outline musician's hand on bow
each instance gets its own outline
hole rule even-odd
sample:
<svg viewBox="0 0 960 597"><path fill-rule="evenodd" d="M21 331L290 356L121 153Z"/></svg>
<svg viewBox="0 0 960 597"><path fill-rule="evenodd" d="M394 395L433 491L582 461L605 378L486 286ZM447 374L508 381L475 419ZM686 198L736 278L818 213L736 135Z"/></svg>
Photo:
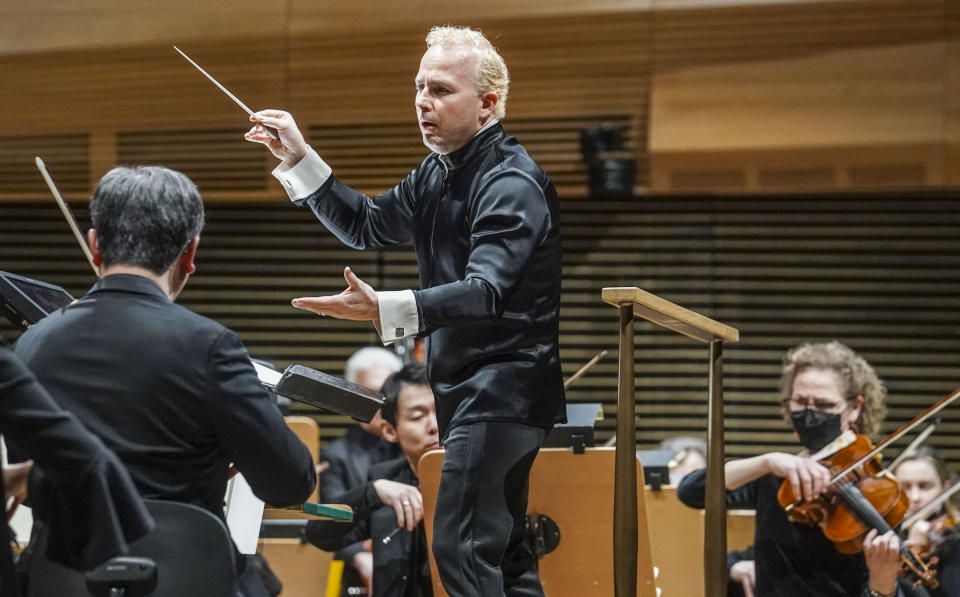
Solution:
<svg viewBox="0 0 960 597"><path fill-rule="evenodd" d="M806 457L782 453L769 453L767 457L770 471L778 477L784 478L790 482L794 495L801 496L807 501L811 501L819 497L822 492L830 485L831 476L829 470L818 462Z"/></svg>
<svg viewBox="0 0 960 597"><path fill-rule="evenodd" d="M891 594L896 591L898 574L900 569L899 539L895 532L891 530L881 536L876 529L871 529L863 540L863 553L869 572L869 584L870 588L882 594Z"/></svg>
<svg viewBox="0 0 960 597"><path fill-rule="evenodd" d="M423 518L423 503L422 496L416 487L402 483L384 479L380 479L373 482L373 487L381 501L394 509L397 516L398 526L403 527L412 532Z"/></svg>
<svg viewBox="0 0 960 597"><path fill-rule="evenodd" d="M347 266L344 271L344 277L348 285L347 289L337 295L322 297L304 297L292 299L292 303L294 307L341 319L364 321L372 321L379 326L379 301L376 293L372 288L357 277Z"/></svg>
<svg viewBox="0 0 960 597"><path fill-rule="evenodd" d="M309 147L291 115L286 111L267 109L255 113L249 119L256 124L245 134L245 139L252 142L258 142L266 145L273 155L284 162L288 166L293 166L297 163L307 154ZM275 128L280 139L272 138L264 129L263 125Z"/></svg>

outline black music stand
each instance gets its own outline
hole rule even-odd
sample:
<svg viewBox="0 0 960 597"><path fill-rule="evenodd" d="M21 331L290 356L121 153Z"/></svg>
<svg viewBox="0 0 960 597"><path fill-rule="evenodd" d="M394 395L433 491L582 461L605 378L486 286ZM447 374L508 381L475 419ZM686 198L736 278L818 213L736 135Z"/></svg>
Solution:
<svg viewBox="0 0 960 597"><path fill-rule="evenodd" d="M382 395L378 392L359 385L302 365L292 364L281 374L262 367L256 367L262 384L265 388L278 395L336 413L349 416L360 422L369 422L377 413L383 403Z"/></svg>
<svg viewBox="0 0 960 597"><path fill-rule="evenodd" d="M62 287L0 270L0 311L10 322L21 330L25 330L50 313L67 305L74 301L74 297Z"/></svg>

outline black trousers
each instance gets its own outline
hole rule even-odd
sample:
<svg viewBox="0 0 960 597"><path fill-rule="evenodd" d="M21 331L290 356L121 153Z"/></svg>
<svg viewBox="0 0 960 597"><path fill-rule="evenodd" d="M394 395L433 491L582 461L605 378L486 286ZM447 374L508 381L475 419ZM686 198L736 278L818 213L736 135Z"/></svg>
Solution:
<svg viewBox="0 0 960 597"><path fill-rule="evenodd" d="M446 451L436 505L432 548L442 584L450 597L543 597L535 557L526 538L525 523L530 470L546 432L543 428L516 423L481 422L454 427L444 443Z"/></svg>

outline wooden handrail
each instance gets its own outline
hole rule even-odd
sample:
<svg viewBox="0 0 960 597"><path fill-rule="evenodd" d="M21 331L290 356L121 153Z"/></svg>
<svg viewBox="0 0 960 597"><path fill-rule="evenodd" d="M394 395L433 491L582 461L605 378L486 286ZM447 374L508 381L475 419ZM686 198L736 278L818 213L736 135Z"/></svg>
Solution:
<svg viewBox="0 0 960 597"><path fill-rule="evenodd" d="M602 300L618 308L620 315L620 340L614 514L614 580L616 597L636 596L637 590L637 496L635 472L632 461L636 448L634 353L633 318L642 318L660 326L709 344L708 448L705 504L706 510L704 548L705 595L721 595L726 593L726 497L724 473L723 403L722 392L722 343L739 341L739 330L716 321L635 287L602 288Z"/></svg>
<svg viewBox="0 0 960 597"><path fill-rule="evenodd" d="M716 321L635 287L612 287L602 289L602 300L616 307L629 303L633 305L634 316L645 319L663 327L703 342L710 342L717 339L729 342L739 342L739 331L735 328Z"/></svg>

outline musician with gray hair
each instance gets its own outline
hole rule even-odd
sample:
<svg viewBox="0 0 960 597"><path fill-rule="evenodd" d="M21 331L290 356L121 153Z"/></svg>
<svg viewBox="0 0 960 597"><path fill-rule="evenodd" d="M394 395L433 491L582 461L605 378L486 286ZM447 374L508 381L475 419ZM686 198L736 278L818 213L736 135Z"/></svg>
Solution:
<svg viewBox="0 0 960 597"><path fill-rule="evenodd" d="M385 344L412 335L426 336L427 372L436 400L439 429L446 451L434 521L433 550L443 585L449 595L543 595L531 550L525 542L524 521L530 468L548 429L566 417L558 347L558 326L561 262L558 200L551 180L514 137L507 136L502 127L510 78L503 58L481 32L467 28L436 27L426 37L427 48L414 81L416 93L414 102L423 142L432 152L396 186L371 198L343 184L304 139L289 113L267 109L251 116L255 124L246 139L265 144L282 162L274 172L295 204L309 206L324 226L347 246L362 250L412 243L417 256L420 289L377 292L346 267L347 290L337 296L296 299L293 305L331 317L374 322ZM279 139L269 136L263 126L275 127Z"/></svg>
<svg viewBox="0 0 960 597"><path fill-rule="evenodd" d="M90 205L93 226L87 237L100 278L84 297L39 321L20 337L15 350L53 397L121 459L143 497L195 504L222 518L225 489L232 463L244 476L257 496L273 505L292 505L306 500L316 484L311 454L285 423L273 398L262 387L238 335L219 324L174 303L195 268L194 261L204 220L203 204L197 188L184 174L160 167L115 168L107 173L96 187ZM267 595L261 581L237 552L239 593L246 596Z"/></svg>

